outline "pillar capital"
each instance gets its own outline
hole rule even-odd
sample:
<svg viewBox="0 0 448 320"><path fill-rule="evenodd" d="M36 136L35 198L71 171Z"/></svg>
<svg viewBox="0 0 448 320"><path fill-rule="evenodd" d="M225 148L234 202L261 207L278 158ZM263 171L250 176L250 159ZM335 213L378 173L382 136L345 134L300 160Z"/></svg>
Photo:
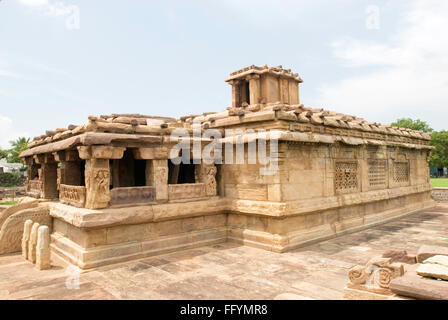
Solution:
<svg viewBox="0 0 448 320"><path fill-rule="evenodd" d="M256 74L251 74L247 76L246 75L245 80L247 80L247 81L260 79L260 75Z"/></svg>
<svg viewBox="0 0 448 320"><path fill-rule="evenodd" d="M84 160L95 159L121 159L126 148L125 147L103 146L78 146L77 148L79 153L79 157Z"/></svg>
<svg viewBox="0 0 448 320"><path fill-rule="evenodd" d="M166 147L159 147L155 148L139 148L133 149L133 155L135 159L143 160L152 159L168 159L168 148Z"/></svg>
<svg viewBox="0 0 448 320"><path fill-rule="evenodd" d="M48 164L53 163L55 162L55 158L54 158L53 154L38 154L33 156L33 160L34 160L36 164Z"/></svg>
<svg viewBox="0 0 448 320"><path fill-rule="evenodd" d="M233 86L240 84L242 82L239 80L231 80L227 82L229 83L229 84Z"/></svg>
<svg viewBox="0 0 448 320"><path fill-rule="evenodd" d="M81 159L80 160L79 154L77 150L66 150L62 151L54 152L53 154L55 161L59 162L66 161L80 161Z"/></svg>

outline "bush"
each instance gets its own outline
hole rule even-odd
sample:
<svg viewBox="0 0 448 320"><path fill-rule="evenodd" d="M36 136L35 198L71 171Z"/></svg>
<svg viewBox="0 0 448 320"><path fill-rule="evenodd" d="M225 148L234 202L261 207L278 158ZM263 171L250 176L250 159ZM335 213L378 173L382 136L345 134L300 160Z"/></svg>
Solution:
<svg viewBox="0 0 448 320"><path fill-rule="evenodd" d="M14 172L0 173L0 186L5 187L21 186L25 184L26 179L18 170Z"/></svg>

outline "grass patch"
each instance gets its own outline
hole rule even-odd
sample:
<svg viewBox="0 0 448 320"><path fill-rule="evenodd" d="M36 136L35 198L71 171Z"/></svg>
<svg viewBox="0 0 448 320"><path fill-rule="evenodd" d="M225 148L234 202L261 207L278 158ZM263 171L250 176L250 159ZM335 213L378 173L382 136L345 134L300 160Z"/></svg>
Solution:
<svg viewBox="0 0 448 320"><path fill-rule="evenodd" d="M448 178L431 178L430 180L432 185L435 187L447 187L448 189Z"/></svg>
<svg viewBox="0 0 448 320"><path fill-rule="evenodd" d="M0 202L0 205L14 205L18 204L18 201L9 201L5 202Z"/></svg>

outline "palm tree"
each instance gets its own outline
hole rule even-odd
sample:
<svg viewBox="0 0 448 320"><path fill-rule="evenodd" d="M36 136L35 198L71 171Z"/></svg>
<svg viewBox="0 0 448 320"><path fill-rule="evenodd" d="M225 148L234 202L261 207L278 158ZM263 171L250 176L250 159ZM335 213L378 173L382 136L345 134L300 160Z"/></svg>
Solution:
<svg viewBox="0 0 448 320"><path fill-rule="evenodd" d="M28 147L28 143L30 142L30 138L20 137L13 141L9 141L12 147L9 151L8 162L13 163L21 163L22 161L19 157L20 153L27 149Z"/></svg>

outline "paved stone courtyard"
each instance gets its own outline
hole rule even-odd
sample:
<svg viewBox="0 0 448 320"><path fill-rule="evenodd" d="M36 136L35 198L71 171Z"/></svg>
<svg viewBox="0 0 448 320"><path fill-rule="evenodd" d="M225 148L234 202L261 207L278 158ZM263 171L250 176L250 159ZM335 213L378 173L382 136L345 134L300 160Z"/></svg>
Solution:
<svg viewBox="0 0 448 320"><path fill-rule="evenodd" d="M0 299L272 299L281 294L289 293L312 299L341 299L346 282L348 269L357 264L365 264L371 257L388 249L404 249L411 253L415 253L421 245L426 244L448 246L448 203L439 204L436 208L416 213L400 219L359 232L345 235L286 253L279 254L229 243L205 247L104 267L81 273L80 278L79 289L67 289L66 282L68 275L65 268L56 266L49 270L39 271L19 254L12 254L0 257Z"/></svg>

